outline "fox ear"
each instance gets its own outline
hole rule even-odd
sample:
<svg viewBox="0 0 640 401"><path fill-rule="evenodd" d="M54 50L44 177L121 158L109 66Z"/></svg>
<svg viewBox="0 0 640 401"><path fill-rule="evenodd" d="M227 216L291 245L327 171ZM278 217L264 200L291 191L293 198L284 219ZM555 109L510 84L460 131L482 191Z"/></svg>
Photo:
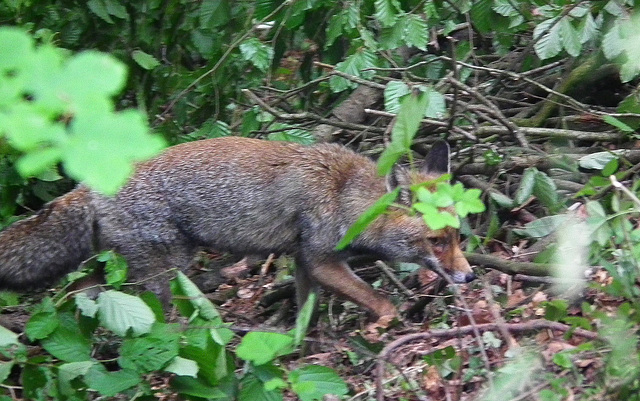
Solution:
<svg viewBox="0 0 640 401"><path fill-rule="evenodd" d="M433 174L448 174L450 171L450 148L447 142L438 139L433 145L426 157L421 168L424 173Z"/></svg>
<svg viewBox="0 0 640 401"><path fill-rule="evenodd" d="M401 187L400 193L398 197L398 203L402 204L406 206L410 206L411 200L411 196L409 187L411 184L410 174L408 169L405 167L396 165L392 170L386 177L386 183L387 191L389 192L393 191L396 187Z"/></svg>

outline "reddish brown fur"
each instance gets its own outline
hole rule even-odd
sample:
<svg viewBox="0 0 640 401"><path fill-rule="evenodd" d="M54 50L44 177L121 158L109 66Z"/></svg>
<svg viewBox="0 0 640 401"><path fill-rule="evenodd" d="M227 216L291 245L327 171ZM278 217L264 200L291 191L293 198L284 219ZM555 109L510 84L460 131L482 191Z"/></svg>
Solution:
<svg viewBox="0 0 640 401"><path fill-rule="evenodd" d="M435 232L428 229L420 216L407 214L401 207L381 216L344 251L335 252L335 245L360 215L387 191L385 179L377 176L375 162L338 145L324 144L306 147L297 144L241 138L221 138L182 144L171 148L157 158L141 164L128 184L114 198L107 198L81 187L49 204L37 215L19 222L0 233L0 286L6 288L22 288L42 285L76 267L94 249L115 249L127 259L133 278L139 278L160 273L171 267L185 269L190 265L197 249L202 246L218 250L246 254L290 253L296 258L299 303L319 285L370 310L377 317L396 314L393 304L352 273L346 262L349 256L360 253L372 254L388 260L415 262L428 266L440 265L451 272L457 281L466 281L472 277L471 269L460 250L456 231L449 229ZM401 185L433 178L448 170L448 147L439 146L429 157L422 171L413 174L397 173L393 182ZM167 302L170 294L164 278L146 284Z"/></svg>

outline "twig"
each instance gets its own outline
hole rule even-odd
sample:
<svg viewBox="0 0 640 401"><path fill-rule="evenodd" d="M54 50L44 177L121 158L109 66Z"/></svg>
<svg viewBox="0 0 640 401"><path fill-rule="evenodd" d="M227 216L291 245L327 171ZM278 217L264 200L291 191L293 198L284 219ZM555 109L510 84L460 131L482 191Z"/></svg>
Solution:
<svg viewBox="0 0 640 401"><path fill-rule="evenodd" d="M504 116L498 107L477 91L476 89L472 88L458 80L452 77L448 77L447 81L455 87L457 87L468 93L481 103L487 107L515 138L519 142L522 147L526 148L530 147L527 140L520 130L520 128Z"/></svg>
<svg viewBox="0 0 640 401"><path fill-rule="evenodd" d="M267 21L271 20L274 15L275 15L286 6L292 4L288 1L284 1L270 13L254 24L242 35L235 41L233 42L212 68L201 75L192 82L174 98L160 115L156 117L156 122L163 119L166 114L171 111L177 102L181 98L198 84L201 80L217 71L226 60L234 49L243 41L254 32L257 27Z"/></svg>
<svg viewBox="0 0 640 401"><path fill-rule="evenodd" d="M384 274L403 292L405 296L412 298L415 294L411 290L404 286L387 265L382 261L379 260L375 262L376 266L381 269Z"/></svg>
<svg viewBox="0 0 640 401"><path fill-rule="evenodd" d="M369 130L369 131L381 134L386 130L384 129L367 125L343 122L338 120L324 118L312 113L306 112L291 114L293 113L283 113L269 105L248 89L243 89L242 92L254 102L279 119L287 121L314 121L323 124L334 126L341 128L357 131Z"/></svg>
<svg viewBox="0 0 640 401"><path fill-rule="evenodd" d="M494 256L465 252L464 255L471 264L480 265L514 275L519 273L534 276L551 276L553 269L553 265L529 262L524 262L510 261Z"/></svg>
<svg viewBox="0 0 640 401"><path fill-rule="evenodd" d="M499 329L497 323L485 323L472 326L467 326L449 329L437 330L431 330L428 332L408 334L397 339L385 346L378 356L376 364L376 396L378 401L384 401L382 376L384 376L385 364L389 359L389 355L396 349L408 343L419 340L424 341L435 338L442 339L452 338L461 335L467 335L472 334L477 331L481 333L488 331L494 331ZM572 330L573 335L582 337L591 340L598 340L602 338L596 333L583 329L570 326L562 323L549 321L540 319L522 323L505 323L504 327L511 333L520 333L529 331L544 330L548 329L565 332Z"/></svg>

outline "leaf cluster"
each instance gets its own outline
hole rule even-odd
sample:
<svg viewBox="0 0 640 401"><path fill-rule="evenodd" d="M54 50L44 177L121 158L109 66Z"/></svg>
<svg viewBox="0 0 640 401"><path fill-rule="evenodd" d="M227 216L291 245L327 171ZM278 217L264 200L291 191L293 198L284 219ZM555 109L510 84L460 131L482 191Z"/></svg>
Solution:
<svg viewBox="0 0 640 401"><path fill-rule="evenodd" d="M293 353L303 342L315 301L312 297L300 313L296 326L290 333L250 332L241 339L234 355L229 349L230 342L235 336L213 305L184 274L180 273L171 284L178 309L188 323L184 326L165 322L160 302L150 292L138 297L115 290L103 291L94 301L82 293L57 305L48 297L39 304L26 325L25 334L29 340L40 344L47 353L31 357L16 334L0 326L0 351L8 359L0 364L0 382L9 385L21 385L24 397L33 400L55 399L64 400L85 400L97 395L108 397L119 395L153 395L157 390L151 388L145 377L151 374L160 375L164 372L173 374L167 390L191 397L246 400L281 399L283 390L293 391L302 400L319 400L326 394L344 395L347 391L346 385L332 369L323 366L309 365L288 371L278 363L279 358ZM100 357L97 340L106 337L117 349L115 358ZM236 376L236 363L245 363L243 374Z"/></svg>

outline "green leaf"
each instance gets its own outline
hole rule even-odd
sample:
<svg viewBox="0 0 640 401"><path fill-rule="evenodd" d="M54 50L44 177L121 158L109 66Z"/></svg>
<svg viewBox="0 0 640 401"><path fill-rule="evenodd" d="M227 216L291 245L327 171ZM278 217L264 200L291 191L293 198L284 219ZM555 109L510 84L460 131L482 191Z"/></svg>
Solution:
<svg viewBox="0 0 640 401"><path fill-rule="evenodd" d="M455 207L456 211L461 217L465 217L471 213L479 213L484 212L486 208L484 204L480 199L482 192L480 189L470 189L463 192L462 199L455 203Z"/></svg>
<svg viewBox="0 0 640 401"><path fill-rule="evenodd" d="M231 6L228 0L205 0L201 2L199 20L200 18L200 27L203 28L212 29L227 24L231 18Z"/></svg>
<svg viewBox="0 0 640 401"><path fill-rule="evenodd" d="M135 336L150 332L152 326L155 321L155 316L149 306L137 297L113 290L100 293L97 301L100 321L106 328L121 336L125 336L130 328Z"/></svg>
<svg viewBox="0 0 640 401"><path fill-rule="evenodd" d="M107 371L105 367L101 364L94 364L84 376L85 381L90 389L97 390L102 396L111 397L142 382L142 377L136 373L128 370L123 370L112 372Z"/></svg>
<svg viewBox="0 0 640 401"><path fill-rule="evenodd" d="M579 158L578 165L582 168L587 169L600 170L604 169L607 164L614 160L618 159L620 156L614 151L607 151L603 152L599 152L588 154Z"/></svg>
<svg viewBox="0 0 640 401"><path fill-rule="evenodd" d="M535 178L538 172L537 168L527 168L524 172L522 176L520 184L516 193L515 199L514 199L517 205L521 205L529 199L533 194L534 187L535 183Z"/></svg>
<svg viewBox="0 0 640 401"><path fill-rule="evenodd" d="M410 93L410 89L404 82L398 81L390 81L386 86L384 90L385 110L390 113L398 113L400 109L400 99L406 95Z"/></svg>
<svg viewBox="0 0 640 401"><path fill-rule="evenodd" d="M272 48L263 44L258 38L250 38L241 43L239 47L244 60L249 61L257 68L263 72L266 72L270 67L274 54L274 52Z"/></svg>
<svg viewBox="0 0 640 401"><path fill-rule="evenodd" d="M5 381L9 376L14 365L14 361L11 361L7 362L0 362L0 383L4 383Z"/></svg>
<svg viewBox="0 0 640 401"><path fill-rule="evenodd" d="M221 390L202 381L202 380L188 376L176 376L171 381L171 388L180 394L198 397L206 399L223 399L227 400L229 396Z"/></svg>
<svg viewBox="0 0 640 401"><path fill-rule="evenodd" d="M85 292L82 292L75 295L74 300L76 305L83 315L91 318L95 317L98 310L97 304L94 300L89 298Z"/></svg>
<svg viewBox="0 0 640 401"><path fill-rule="evenodd" d="M426 50L426 47L429 40L429 30L426 21L420 16L414 14L406 15L405 28L405 41L408 46L412 46L424 51Z"/></svg>
<svg viewBox="0 0 640 401"><path fill-rule="evenodd" d="M336 70L357 77L368 78L373 75L373 71L364 71L376 66L376 54L365 48L360 48L353 54L349 56L343 61L336 64ZM332 75L329 81L330 88L334 92L339 92L351 88L355 88L357 84L342 77L336 75Z"/></svg>
<svg viewBox="0 0 640 401"><path fill-rule="evenodd" d="M444 95L437 91L429 87L421 87L425 94L427 98L427 104L425 109L424 116L428 118L435 118L440 119L444 117L446 113L446 103Z"/></svg>
<svg viewBox="0 0 640 401"><path fill-rule="evenodd" d="M534 194L542 204L550 208L555 208L559 203L557 188L554 181L544 172L538 171L535 176L534 190Z"/></svg>
<svg viewBox="0 0 640 401"><path fill-rule="evenodd" d="M399 142L390 142L387 146L383 152L378 159L377 163L378 175L386 175L390 173L394 165L397 161L403 155L407 153L407 149Z"/></svg>
<svg viewBox="0 0 640 401"><path fill-rule="evenodd" d="M312 144L316 142L316 138L309 131L302 129L298 129L292 128L285 131L270 133L267 138L274 141L284 141L298 143L305 145Z"/></svg>
<svg viewBox="0 0 640 401"><path fill-rule="evenodd" d="M539 58L543 60L554 57L560 53L563 47L562 39L560 33L560 28L556 18L552 18L544 21L537 25L534 29L534 39L537 40L534 46L534 49ZM544 33L548 28L548 32Z"/></svg>
<svg viewBox="0 0 640 401"><path fill-rule="evenodd" d="M559 24L559 33L561 37L563 46L564 48L570 56L575 57L579 56L582 48L582 43L580 39L579 35L576 29L571 24L569 15L561 18Z"/></svg>
<svg viewBox="0 0 640 401"><path fill-rule="evenodd" d="M190 359L183 358L177 355L164 369L164 371L170 372L175 374L179 376L187 376L191 377L196 378L199 370L198 366L196 362Z"/></svg>
<svg viewBox="0 0 640 401"><path fill-rule="evenodd" d="M383 27L388 27L394 24L396 20L399 9L400 8L397 0L374 0L375 12L374 16L378 19Z"/></svg>
<svg viewBox="0 0 640 401"><path fill-rule="evenodd" d="M397 120L392 130L391 137L392 142L399 143L402 148L409 151L416 133L420 125L428 105L429 97L423 92L414 90L410 95L402 99L400 111L397 116Z"/></svg>
<svg viewBox="0 0 640 401"><path fill-rule="evenodd" d="M60 160L62 153L59 148L45 148L43 149L39 149L33 150L18 159L16 166L21 176L26 177L33 177L43 173L52 167Z"/></svg>
<svg viewBox="0 0 640 401"><path fill-rule="evenodd" d="M32 315L25 328L25 332L28 338L32 341L44 338L51 334L58 326L59 324L55 311L50 312L41 312Z"/></svg>
<svg viewBox="0 0 640 401"><path fill-rule="evenodd" d="M271 388L274 386L266 387L264 382L259 379L255 374L248 373L241 379L240 386L240 391L238 397L238 401L252 401L256 400L263 401L282 401L283 397L282 392L279 388L275 389Z"/></svg>
<svg viewBox="0 0 640 401"><path fill-rule="evenodd" d="M278 333L264 332L250 332L244 336L236 351L238 357L245 360L251 361L256 365L262 365L276 358L276 357L290 353L294 344L294 339L292 336Z"/></svg>
<svg viewBox="0 0 640 401"><path fill-rule="evenodd" d="M88 339L83 335L77 322L72 314L68 313L64 313L59 316L59 324L53 332L41 341L42 347L55 357L63 361L70 362L77 362L90 360L91 354L91 345Z"/></svg>
<svg viewBox="0 0 640 401"><path fill-rule="evenodd" d="M396 188L395 190L384 195L379 199L359 216L355 223L350 226L343 237L335 247L336 250L343 250L361 233L365 230L367 226L375 220L379 216L384 213L389 206L393 203L399 194L400 188Z"/></svg>
<svg viewBox="0 0 640 401"><path fill-rule="evenodd" d="M74 120L71 126L71 137L64 147L65 170L73 177L86 183L93 188L105 194L115 194L120 187L124 184L132 172L134 163L151 157L158 153L164 145L164 141L160 137L151 135L148 131L147 124L142 114L133 109L117 113L101 112L90 114L79 114Z"/></svg>
<svg viewBox="0 0 640 401"><path fill-rule="evenodd" d="M134 50L132 53L132 57L137 64L146 70L151 70L155 68L161 64L156 58L151 55L140 50Z"/></svg>
<svg viewBox="0 0 640 401"><path fill-rule="evenodd" d="M333 15L329 21L326 30L326 34L325 49L329 48L333 44L335 40L343 34L343 27L345 23L345 19L346 15L344 10Z"/></svg>
<svg viewBox="0 0 640 401"><path fill-rule="evenodd" d="M317 299L317 294L314 292L310 292L307 299L302 307L298 313L296 320L296 326L294 330L294 343L297 347L301 344L305 336L314 311Z"/></svg>
<svg viewBox="0 0 640 401"><path fill-rule="evenodd" d="M179 286L182 291L182 295L188 298L188 301L194 311L197 311L198 316L209 321L221 321L221 316L215 307L189 278L181 272L177 272L175 281ZM192 312L187 314L189 315L193 313Z"/></svg>
<svg viewBox="0 0 640 401"><path fill-rule="evenodd" d="M616 118L612 116L608 115L604 115L603 117L603 121L617 128L621 131L625 133L631 133L635 131L633 128Z"/></svg>
<svg viewBox="0 0 640 401"><path fill-rule="evenodd" d="M111 18L107 10L106 5L104 0L88 0L87 5L92 12L99 17L109 24L113 24L115 22Z"/></svg>
<svg viewBox="0 0 640 401"><path fill-rule="evenodd" d="M3 326L0 325L0 347L8 347L10 346L19 344L18 338L17 334L7 329Z"/></svg>
<svg viewBox="0 0 640 401"><path fill-rule="evenodd" d="M513 232L519 235L532 238L541 238L549 235L558 229L563 224L567 221L567 215L554 215L552 216L546 216L528 223L521 229L513 229Z"/></svg>
<svg viewBox="0 0 640 401"><path fill-rule="evenodd" d="M164 368L171 361L178 356L180 336L178 329L175 325L156 323L151 333L144 336L133 338L128 338L123 341L118 360L119 365L124 368L141 373L146 373Z"/></svg>
<svg viewBox="0 0 640 401"><path fill-rule="evenodd" d="M98 363L92 360L88 360L90 361L73 362L63 364L58 367L58 377L61 393L70 396L77 392L71 385L71 381L76 378L84 375L88 373L89 369Z"/></svg>
<svg viewBox="0 0 640 401"><path fill-rule="evenodd" d="M420 203L414 203L413 206L416 210L422 213L423 219L429 228L433 230L438 230L449 226L456 228L460 228L460 221L457 216L454 215L447 211L439 211L438 208L430 204Z"/></svg>
<svg viewBox="0 0 640 401"><path fill-rule="evenodd" d="M302 401L322 400L325 395L329 394L338 396L342 396L348 394L348 388L346 384L335 371L327 367L318 365L308 365L292 371L289 375L289 379L292 385L292 389Z"/></svg>

